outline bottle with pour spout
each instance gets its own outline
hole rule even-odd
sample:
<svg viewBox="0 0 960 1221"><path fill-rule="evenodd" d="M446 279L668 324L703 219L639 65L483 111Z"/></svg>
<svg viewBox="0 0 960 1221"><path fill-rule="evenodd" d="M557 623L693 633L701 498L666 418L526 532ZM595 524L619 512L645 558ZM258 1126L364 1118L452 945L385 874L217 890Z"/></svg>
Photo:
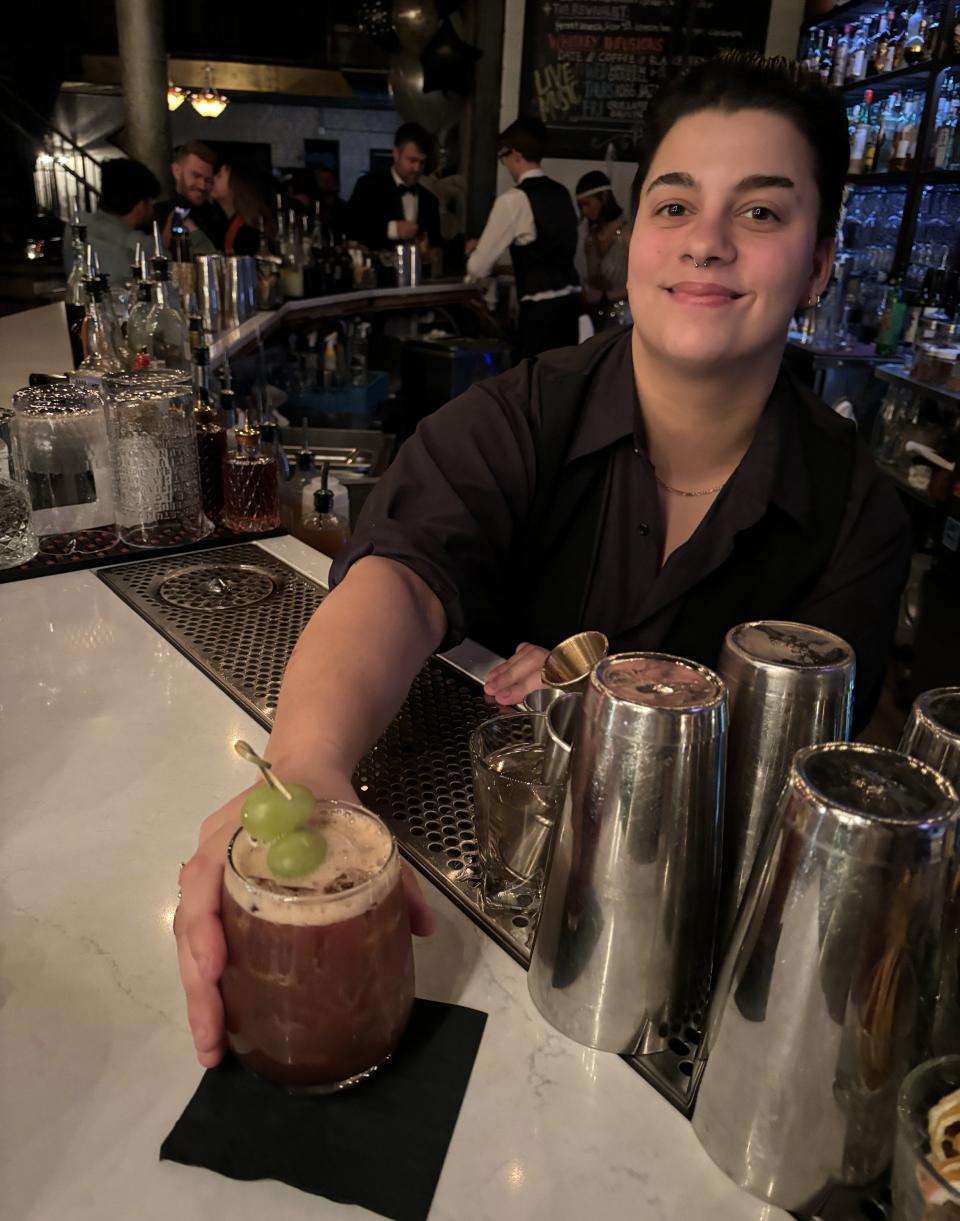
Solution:
<svg viewBox="0 0 960 1221"><path fill-rule="evenodd" d="M349 523L334 511L333 492L328 489L329 463L325 462L320 465L321 488L314 492L314 512L303 521L299 534L301 540L332 559L336 557L342 547L346 544L349 534Z"/></svg>

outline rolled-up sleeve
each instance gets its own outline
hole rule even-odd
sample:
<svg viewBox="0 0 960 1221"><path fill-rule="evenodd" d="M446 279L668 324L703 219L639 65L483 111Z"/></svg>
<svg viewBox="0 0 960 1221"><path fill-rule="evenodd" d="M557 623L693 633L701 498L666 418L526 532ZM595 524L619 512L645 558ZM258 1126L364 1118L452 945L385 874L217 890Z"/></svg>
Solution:
<svg viewBox="0 0 960 1221"><path fill-rule="evenodd" d="M535 484L535 455L530 400L530 364L524 361L512 371L480 383L423 420L369 496L347 547L340 553L331 572L331 586L336 585L359 559L374 555L400 562L417 574L439 598L447 617L446 648L461 641L475 623L491 620L502 598L511 547L527 516Z"/></svg>

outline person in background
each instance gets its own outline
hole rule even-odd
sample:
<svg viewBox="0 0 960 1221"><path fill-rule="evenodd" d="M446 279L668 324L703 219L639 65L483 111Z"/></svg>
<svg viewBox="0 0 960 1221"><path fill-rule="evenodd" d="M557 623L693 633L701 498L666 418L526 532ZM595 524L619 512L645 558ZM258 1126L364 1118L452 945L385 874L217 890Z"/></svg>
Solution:
<svg viewBox="0 0 960 1221"><path fill-rule="evenodd" d="M175 185L175 193L173 198L156 203L156 216L162 232L165 248L169 247L171 235L175 226L188 235L191 255L214 253L221 244L223 235L222 220L210 199L217 159L213 150L201 141L194 140L175 148L171 169Z"/></svg>
<svg viewBox="0 0 960 1221"><path fill-rule="evenodd" d="M583 224L582 243L578 256L583 283L582 300L597 332L631 322L627 297L627 272L632 226L615 197L608 177L600 171L590 171L578 181L575 193Z"/></svg>
<svg viewBox="0 0 960 1221"><path fill-rule="evenodd" d="M339 184L337 174L333 169L325 167L320 169L317 174L321 221L328 230L338 237L347 233L347 202L339 197Z"/></svg>
<svg viewBox="0 0 960 1221"><path fill-rule="evenodd" d="M468 281L488 277L503 252L509 248L515 273L519 308L518 327L520 356L531 357L553 348L577 344L579 336L580 286L575 264L578 234L576 213L567 189L543 173L540 165L546 151L547 128L537 119L519 118L499 136L499 158L517 185L496 198L480 239L466 243Z"/></svg>
<svg viewBox="0 0 960 1221"><path fill-rule="evenodd" d="M419 183L425 171L430 149L430 136L419 124L407 123L396 131L392 153L393 163L389 171L368 174L358 179L349 203L347 236L372 250L384 250L399 242L406 242L426 238L430 246L441 245L438 203L434 195Z"/></svg>
<svg viewBox="0 0 960 1221"><path fill-rule="evenodd" d="M161 191L160 183L149 169L139 161L122 157L103 162L101 173L101 191L98 211L90 214L80 213L80 221L87 227L87 239L97 253L102 271L108 274L114 286L121 286L129 276L137 242L142 240L153 218L154 201ZM64 233L63 250L65 269L68 275L73 255L70 232L68 226Z"/></svg>
<svg viewBox="0 0 960 1221"><path fill-rule="evenodd" d="M256 255L260 244L260 221L268 237L275 236L276 227L274 216L257 175L242 168L223 163L214 177L211 198L223 213L224 225L223 251L228 254L245 255Z"/></svg>

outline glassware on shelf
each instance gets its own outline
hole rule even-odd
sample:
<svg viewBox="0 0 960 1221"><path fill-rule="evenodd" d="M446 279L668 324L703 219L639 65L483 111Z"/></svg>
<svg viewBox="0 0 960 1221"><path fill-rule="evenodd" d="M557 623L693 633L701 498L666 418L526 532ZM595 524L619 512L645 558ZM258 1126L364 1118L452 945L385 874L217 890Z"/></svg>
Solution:
<svg viewBox="0 0 960 1221"><path fill-rule="evenodd" d="M26 488L32 509L32 527L41 540L43 551L52 554L81 554L102 549L115 535L115 512L111 456L103 402L97 391L80 382L58 382L19 390L13 397L13 413L9 422L11 464L16 480Z"/></svg>
<svg viewBox="0 0 960 1221"><path fill-rule="evenodd" d="M209 523L203 514L191 383L189 377L180 371L147 369L105 379L108 424L112 449L117 522L121 541L136 547L167 547L200 540L209 530Z"/></svg>
<svg viewBox="0 0 960 1221"><path fill-rule="evenodd" d="M32 559L38 553L39 543L31 523L31 504L28 491L23 485L0 473L0 569L15 567Z"/></svg>

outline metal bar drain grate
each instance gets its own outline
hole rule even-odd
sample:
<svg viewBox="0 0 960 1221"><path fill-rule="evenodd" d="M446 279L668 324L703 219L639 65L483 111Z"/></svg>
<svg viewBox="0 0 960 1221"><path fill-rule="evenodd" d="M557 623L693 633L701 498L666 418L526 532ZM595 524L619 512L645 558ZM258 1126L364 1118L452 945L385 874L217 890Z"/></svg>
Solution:
<svg viewBox="0 0 960 1221"><path fill-rule="evenodd" d="M468 738L473 729L492 714L477 683L447 663L433 657L417 677L398 716L360 765L354 779L362 799L387 822L406 856L523 966L527 966L537 912L511 918L484 911L479 902ZM240 544L189 557L180 555L101 569L96 575L266 729L271 727L285 665L305 625L325 594L323 588L256 546ZM701 1030L679 1026L671 1031L670 1050L649 1057L626 1057L628 1063L682 1113L690 1116L696 1091L695 1054ZM882 1184L875 1190L838 1189L820 1215L826 1221L883 1220L889 1216L889 1193Z"/></svg>

